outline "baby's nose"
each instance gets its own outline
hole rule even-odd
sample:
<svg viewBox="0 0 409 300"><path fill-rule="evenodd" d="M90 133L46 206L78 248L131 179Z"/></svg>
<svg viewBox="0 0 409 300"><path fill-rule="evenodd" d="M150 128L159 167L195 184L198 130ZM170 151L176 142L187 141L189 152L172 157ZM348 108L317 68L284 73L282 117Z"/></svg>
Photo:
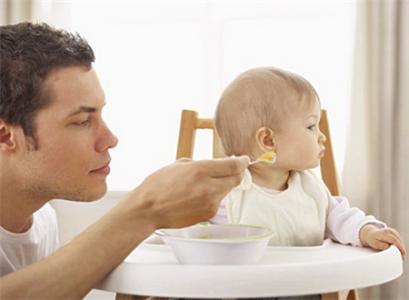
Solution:
<svg viewBox="0 0 409 300"><path fill-rule="evenodd" d="M319 137L319 142L321 143L325 143L327 141L327 137L321 132L320 136Z"/></svg>

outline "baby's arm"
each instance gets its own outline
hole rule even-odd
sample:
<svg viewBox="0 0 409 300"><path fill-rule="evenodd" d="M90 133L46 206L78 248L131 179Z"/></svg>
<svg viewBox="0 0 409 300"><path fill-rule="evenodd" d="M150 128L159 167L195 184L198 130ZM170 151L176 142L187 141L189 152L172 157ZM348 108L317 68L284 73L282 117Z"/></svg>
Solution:
<svg viewBox="0 0 409 300"><path fill-rule="evenodd" d="M392 244L398 247L402 254L405 255L406 251L404 246L396 230L387 227L385 223L378 221L375 217L368 215L367 217L363 211L355 207L350 207L348 200L344 197L333 197L328 192L328 205L326 225L326 236L343 244L350 244L356 246L368 246L374 249L383 250Z"/></svg>
<svg viewBox="0 0 409 300"><path fill-rule="evenodd" d="M225 197L221 202L218 210L215 216L209 220L210 223L217 224L228 224L227 209L226 207L227 203L227 197Z"/></svg>
<svg viewBox="0 0 409 300"><path fill-rule="evenodd" d="M367 224L370 223L379 228L386 228L385 224L377 220L372 216L365 216L365 213L361 210L355 207L350 207L348 200L344 197L333 197L328 192L327 196L328 200L328 207L326 221L326 236L343 244L350 244L356 246L362 246L359 234L360 229Z"/></svg>

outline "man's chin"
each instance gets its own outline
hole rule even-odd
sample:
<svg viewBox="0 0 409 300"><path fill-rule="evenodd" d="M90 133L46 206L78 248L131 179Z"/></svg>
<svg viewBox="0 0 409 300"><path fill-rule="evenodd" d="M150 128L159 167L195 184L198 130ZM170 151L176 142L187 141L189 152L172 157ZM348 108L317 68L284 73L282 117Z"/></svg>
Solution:
<svg viewBox="0 0 409 300"><path fill-rule="evenodd" d="M54 199L59 199L71 201L87 202L91 202L97 200L101 198L105 195L107 191L107 186L106 185L102 186L97 189L94 186L94 189L89 188L85 188L78 190L62 193L58 196Z"/></svg>
<svg viewBox="0 0 409 300"><path fill-rule="evenodd" d="M86 198L87 200L83 200L86 201L93 201L97 200L101 198L106 194L107 190L107 186L105 184L104 187L98 190L92 191L93 192L89 191L87 192L89 193Z"/></svg>
<svg viewBox="0 0 409 300"><path fill-rule="evenodd" d="M98 200L103 197L106 193L106 190L105 190L102 192L96 193L91 195L82 201L86 201L90 202Z"/></svg>

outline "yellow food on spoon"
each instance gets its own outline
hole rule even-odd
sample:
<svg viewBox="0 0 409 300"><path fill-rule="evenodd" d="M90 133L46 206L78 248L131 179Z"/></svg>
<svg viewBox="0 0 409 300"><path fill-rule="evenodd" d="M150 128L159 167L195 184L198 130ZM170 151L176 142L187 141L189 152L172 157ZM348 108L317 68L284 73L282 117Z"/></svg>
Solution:
<svg viewBox="0 0 409 300"><path fill-rule="evenodd" d="M258 156L257 160L262 162L269 163L273 162L276 156L276 153L273 151L269 151L264 153L259 157Z"/></svg>

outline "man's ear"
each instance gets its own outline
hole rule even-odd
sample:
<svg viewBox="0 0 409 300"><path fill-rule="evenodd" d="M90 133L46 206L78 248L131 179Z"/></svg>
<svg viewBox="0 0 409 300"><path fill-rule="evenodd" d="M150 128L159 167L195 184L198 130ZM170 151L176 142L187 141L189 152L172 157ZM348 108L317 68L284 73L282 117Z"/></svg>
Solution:
<svg viewBox="0 0 409 300"><path fill-rule="evenodd" d="M8 124L2 119L0 117L0 151L11 151L15 149L16 147L15 133L13 129L13 127Z"/></svg>
<svg viewBox="0 0 409 300"><path fill-rule="evenodd" d="M256 140L258 145L263 152L275 150L274 137L274 133L272 129L267 127L262 127L257 130L256 135Z"/></svg>

